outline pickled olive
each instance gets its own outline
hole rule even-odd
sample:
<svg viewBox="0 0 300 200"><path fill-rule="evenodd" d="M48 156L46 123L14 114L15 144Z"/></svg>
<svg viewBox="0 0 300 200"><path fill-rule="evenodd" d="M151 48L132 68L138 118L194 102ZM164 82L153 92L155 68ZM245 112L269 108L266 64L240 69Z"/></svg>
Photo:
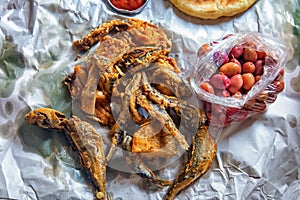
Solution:
<svg viewBox="0 0 300 200"><path fill-rule="evenodd" d="M261 76L257 75L259 76L255 76L255 82L258 82L261 78Z"/></svg>
<svg viewBox="0 0 300 200"><path fill-rule="evenodd" d="M250 90L255 83L255 79L252 73L246 73L242 75L243 82L243 86L242 87L246 90Z"/></svg>
<svg viewBox="0 0 300 200"><path fill-rule="evenodd" d="M250 61L254 63L257 59L257 55L256 51L252 48L251 47L247 47L244 49L243 58L245 61Z"/></svg>
<svg viewBox="0 0 300 200"><path fill-rule="evenodd" d="M219 89L223 89L223 90L228 88L230 85L230 80L226 75L220 74L215 74L215 76L214 74L210 80L210 83L214 88Z"/></svg>
<svg viewBox="0 0 300 200"><path fill-rule="evenodd" d="M245 62L242 66L242 72L245 73L253 73L254 72L256 68L253 62L247 61L249 62Z"/></svg>
<svg viewBox="0 0 300 200"><path fill-rule="evenodd" d="M213 64L219 69L211 76L209 81L202 83L199 87L206 91L222 98L232 97L243 100L246 96L247 101L242 108L237 108L211 103L205 103L204 108L207 114L207 117L210 123L216 125L228 126L235 121L240 121L253 114L265 111L267 104L273 103L276 100L278 93L284 90L284 70L281 70L271 84L270 84L261 92L248 100L248 95L254 96L248 93L251 89L254 90L253 86L257 83L258 90L262 89L261 82L268 78L266 69L271 70L276 67L278 61L259 48L262 44L256 44L251 40L246 40L238 44L238 43L228 49L219 49L213 53ZM198 55L201 56L212 49L211 45L204 44L198 51ZM217 41L210 44L218 43ZM224 53L229 51L229 53Z"/></svg>
<svg viewBox="0 0 300 200"><path fill-rule="evenodd" d="M229 62L223 65L219 68L219 72L225 75L230 77L235 75L239 73L241 70L241 66L236 63L232 62Z"/></svg>
<svg viewBox="0 0 300 200"><path fill-rule="evenodd" d="M279 75L283 76L284 74L284 69L283 68L279 71Z"/></svg>
<svg viewBox="0 0 300 200"><path fill-rule="evenodd" d="M232 97L238 98L242 98L242 93L239 91L238 91L234 93L233 92Z"/></svg>
<svg viewBox="0 0 300 200"><path fill-rule="evenodd" d="M282 92L284 88L284 83L285 82L276 80L272 82L272 85L274 85L276 89L275 90L277 93Z"/></svg>
<svg viewBox="0 0 300 200"><path fill-rule="evenodd" d="M238 64L240 66L241 66L241 62L237 59L235 58L233 58L228 61L231 62ZM241 73L240 71L239 73Z"/></svg>
<svg viewBox="0 0 300 200"><path fill-rule="evenodd" d="M237 93L243 85L243 80L242 75L238 74L234 75L234 76L230 78L230 83L231 81L230 87L227 89L232 93Z"/></svg>
<svg viewBox="0 0 300 200"><path fill-rule="evenodd" d="M217 66L220 66L228 62L229 60L228 56L224 53L220 51L218 51L213 54L213 59Z"/></svg>
<svg viewBox="0 0 300 200"><path fill-rule="evenodd" d="M257 55L257 59L259 59L264 60L266 56L266 52L262 51L256 51Z"/></svg>
<svg viewBox="0 0 300 200"><path fill-rule="evenodd" d="M223 96L226 97L230 97L230 92L228 90L224 90L222 93Z"/></svg>
<svg viewBox="0 0 300 200"><path fill-rule="evenodd" d="M279 73L276 78L276 80L283 81L284 81L284 69L281 69L279 72Z"/></svg>
<svg viewBox="0 0 300 200"><path fill-rule="evenodd" d="M205 83L201 83L200 88L201 88L207 92L210 93L214 94L214 89L210 83L208 82L203 82Z"/></svg>
<svg viewBox="0 0 300 200"><path fill-rule="evenodd" d="M257 60L256 62L255 60L254 66L255 64L255 69L253 73L257 76L258 75L262 75L263 73L263 61L261 60Z"/></svg>
<svg viewBox="0 0 300 200"><path fill-rule="evenodd" d="M239 58L242 54L243 56L243 52L244 50L242 45L235 45L231 50L229 54L229 56L235 58Z"/></svg>
<svg viewBox="0 0 300 200"><path fill-rule="evenodd" d="M199 55L197 56L201 56L200 57L204 55L210 51L211 50L211 46L208 44L203 44L198 50L197 54Z"/></svg>

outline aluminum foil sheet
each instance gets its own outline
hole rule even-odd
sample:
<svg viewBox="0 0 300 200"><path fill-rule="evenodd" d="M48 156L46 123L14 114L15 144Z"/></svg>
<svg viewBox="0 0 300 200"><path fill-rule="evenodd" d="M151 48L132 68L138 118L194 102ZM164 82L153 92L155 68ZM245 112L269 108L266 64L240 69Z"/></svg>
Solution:
<svg viewBox="0 0 300 200"><path fill-rule="evenodd" d="M69 147L68 142L62 134L43 130L29 125L24 120L24 115L32 109L45 106L54 108L67 114L71 114L71 100L61 82L62 78L73 70L76 53L72 47L72 41L82 37L103 22L121 16L111 10L106 1L95 0L1 0L0 11L0 198L19 199L94 199L92 188L85 176L76 153ZM300 195L300 182L299 178L300 160L300 82L299 50L300 44L300 0L259 0L248 11L233 17L226 17L215 20L203 20L188 16L177 9L167 0L151 0L140 14L133 16L142 20L151 21L164 29L173 44L172 53L179 56L179 62L188 63L180 66L186 74L196 61L196 53L201 44L220 39L229 33L248 32L258 32L279 38L287 44L291 51L288 63L285 67L285 89L278 97L275 103L269 106L266 112L230 126L214 133L218 144L218 152L210 170L196 182L178 195L178 199L298 199ZM113 199L162 199L166 189L154 191L144 186L140 177L135 174L119 172L108 168L107 192L113 195ZM177 168L182 166L178 161Z"/></svg>

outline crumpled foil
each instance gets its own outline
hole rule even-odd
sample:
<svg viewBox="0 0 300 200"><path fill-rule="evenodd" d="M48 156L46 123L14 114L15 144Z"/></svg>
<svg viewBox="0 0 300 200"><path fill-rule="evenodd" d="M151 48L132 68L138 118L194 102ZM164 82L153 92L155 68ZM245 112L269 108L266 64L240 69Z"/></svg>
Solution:
<svg viewBox="0 0 300 200"><path fill-rule="evenodd" d="M0 178L0 198L23 199L94 199L92 187L84 176L77 154L69 146L62 134L44 130L27 124L24 120L24 115L31 109L48 106L71 115L71 100L60 80L72 71L76 54L72 47L72 41L80 38L106 20L120 16L111 10L106 1L94 0L2 0L0 8ZM193 64L196 60L196 53L201 44L222 38L229 33L254 31L280 38L288 44L291 50L289 62L285 67L285 89L265 113L254 116L241 123L234 124L215 133L218 146L217 155L209 171L197 181L178 195L178 199L297 199L300 195L299 171L300 167L300 103L300 82L299 49L300 45L299 16L300 5L298 0L282 0L274 1L260 0L245 12L233 17L226 17L215 20L203 20L188 16L177 9L167 0L151 0L141 13L134 17L154 23L163 28L173 44L172 53L180 56L187 63ZM107 192L113 195L113 199L162 199L166 189L157 191L143 186L141 178L134 174L120 172L108 168ZM189 66L185 64L182 68L184 72L189 73ZM181 168L181 163L176 164ZM295 16L299 17L296 21Z"/></svg>

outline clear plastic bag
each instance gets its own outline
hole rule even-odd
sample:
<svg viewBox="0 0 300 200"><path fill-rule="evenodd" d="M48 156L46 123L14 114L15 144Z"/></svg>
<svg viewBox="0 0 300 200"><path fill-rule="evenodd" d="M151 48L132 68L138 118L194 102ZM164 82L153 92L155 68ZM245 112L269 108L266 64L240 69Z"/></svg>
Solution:
<svg viewBox="0 0 300 200"><path fill-rule="evenodd" d="M196 67L190 79L192 86L200 99L204 100L204 107L211 124L226 126L235 121L240 121L254 114L262 112L266 109L268 105L272 103L276 100L277 96L284 88L284 82L283 78L284 74L283 68L287 62L290 52L286 45L282 42L272 37L263 35L259 33L254 33L241 33L227 36L222 39L223 40L211 42L211 44L206 44L200 47L198 53L198 57ZM241 45L245 51L245 48L253 48L257 53L262 52L266 54L263 58L263 72L255 82L255 83L249 90L241 92L243 94L237 98L233 95L226 96L219 93L209 92L201 88L200 85L211 80L212 76L219 72L221 66L228 62L233 57L231 51L236 45Z"/></svg>

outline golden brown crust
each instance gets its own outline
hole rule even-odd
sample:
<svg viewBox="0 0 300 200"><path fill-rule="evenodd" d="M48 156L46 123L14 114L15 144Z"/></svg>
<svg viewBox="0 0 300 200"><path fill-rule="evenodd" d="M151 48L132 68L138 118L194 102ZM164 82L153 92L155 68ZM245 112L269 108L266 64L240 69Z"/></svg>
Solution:
<svg viewBox="0 0 300 200"><path fill-rule="evenodd" d="M97 187L96 195L97 199L106 200L106 160L104 150L104 143L100 134L94 129L92 125L86 122L82 121L78 118L74 116L70 118L66 118L64 114L57 111L53 109L47 108L38 108L26 114L25 118L28 123L47 129L52 129L62 131L69 136L71 142L77 149L81 159L82 163L89 171L92 176L93 180Z"/></svg>
<svg viewBox="0 0 300 200"><path fill-rule="evenodd" d="M187 14L196 17L204 19L215 19L224 16L232 16L240 13L245 11L257 1L258 0L170 0L178 9Z"/></svg>
<svg viewBox="0 0 300 200"><path fill-rule="evenodd" d="M213 138L210 134L207 126L203 126L198 129L197 135L195 135L190 153L190 159L186 164L184 169L177 175L177 177L173 183L173 185L169 188L165 197L165 200L173 200L179 192L191 184L208 171L211 165L213 160L216 156L217 146Z"/></svg>
<svg viewBox="0 0 300 200"><path fill-rule="evenodd" d="M151 153L149 154L144 154L145 156L148 155L152 157L156 156L161 157L170 157L177 154L178 152L178 148L176 145L175 139L164 127L163 129L156 132L155 128L150 125L146 124L148 125L144 125L134 134L132 142L132 152L135 153Z"/></svg>

